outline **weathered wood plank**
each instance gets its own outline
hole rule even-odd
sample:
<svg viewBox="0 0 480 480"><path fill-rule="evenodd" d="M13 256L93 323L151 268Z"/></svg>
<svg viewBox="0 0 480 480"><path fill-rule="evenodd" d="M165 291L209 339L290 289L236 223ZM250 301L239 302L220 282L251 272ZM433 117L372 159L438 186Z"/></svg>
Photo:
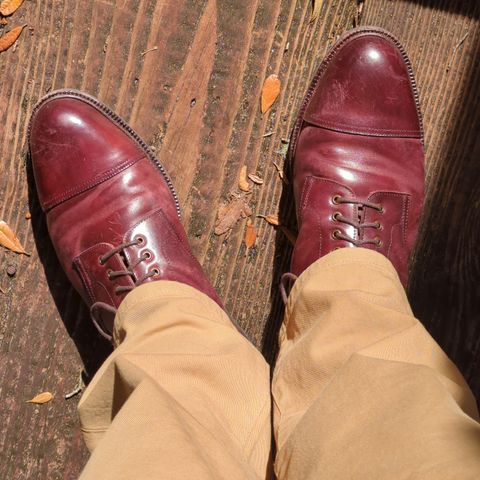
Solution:
<svg viewBox="0 0 480 480"><path fill-rule="evenodd" d="M308 0L265 2L257 0L203 0L195 3L183 0L51 1L25 3L9 22L35 26L34 32L25 31L16 49L0 54L0 217L12 225L33 257L20 257L0 250L0 284L8 293L0 296L0 396L3 406L0 427L0 477L21 479L76 478L87 456L79 434L75 409L77 398L66 402L61 396L74 388L83 363L91 374L109 349L95 334L77 295L66 284L46 234L45 225L28 185L24 165L27 122L35 102L49 90L64 87L82 88L116 108L157 151L177 185L183 208L183 216L194 250L227 303L227 310L242 324L270 361L274 356L277 329L283 313L277 287L280 274L288 268L289 246L284 236L260 219L254 219L259 241L246 253L243 242L245 223L240 221L228 239L212 234L218 206L237 185L239 171L243 164L266 180L263 186L253 188L251 204L256 214L274 213L280 208L283 220L294 228L291 194L284 188L271 161L283 162L277 152L291 130L297 109L316 67L335 38L353 25L357 1L325 0L319 19L310 25L311 4ZM479 268L475 253L479 220L476 206L479 188L478 172L479 86L480 7L477 2L446 0L402 1L366 0L361 23L386 27L405 43L417 74L425 120L428 182L428 204L410 294L416 312L462 369L479 394L480 337L478 324ZM276 72L282 81L282 93L271 111L262 116L258 101L265 76ZM57 396L53 402L38 408L23 402L43 390L51 390ZM5 266L14 263L19 273L12 279L6 277ZM23 216L30 208L34 217L30 223ZM468 31L468 35L453 55L453 49Z"/></svg>

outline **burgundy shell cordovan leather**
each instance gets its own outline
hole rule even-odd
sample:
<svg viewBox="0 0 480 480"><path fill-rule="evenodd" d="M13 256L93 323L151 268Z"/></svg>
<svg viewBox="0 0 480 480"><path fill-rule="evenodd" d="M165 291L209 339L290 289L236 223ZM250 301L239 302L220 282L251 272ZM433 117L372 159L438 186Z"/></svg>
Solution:
<svg viewBox="0 0 480 480"><path fill-rule="evenodd" d="M99 302L117 308L129 290L140 283L161 279L177 281L190 285L206 294L221 305L219 298L191 252L185 232L179 218L178 202L170 179L149 148L124 121L96 99L77 91L57 91L47 96L39 104L32 115L29 134L29 146L39 199L46 216L49 233L61 264L71 282L90 307ZM111 332L113 319L111 312L100 311L96 319L103 329Z"/></svg>
<svg viewBox="0 0 480 480"><path fill-rule="evenodd" d="M292 259L291 272L297 276L317 259L337 248L361 246L378 251L391 260L404 284L408 277L408 260L416 238L424 195L424 160L422 124L416 87L411 66L403 48L389 33L376 28L364 27L349 32L338 41L321 65L308 91L292 134L289 156L292 170L299 232Z"/></svg>

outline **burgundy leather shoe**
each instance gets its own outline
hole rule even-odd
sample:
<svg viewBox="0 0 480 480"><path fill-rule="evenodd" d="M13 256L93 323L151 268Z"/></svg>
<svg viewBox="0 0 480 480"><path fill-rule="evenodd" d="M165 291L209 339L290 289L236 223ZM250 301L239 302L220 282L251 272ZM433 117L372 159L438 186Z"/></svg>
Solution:
<svg viewBox="0 0 480 480"><path fill-rule="evenodd" d="M116 310L128 292L143 283L158 280L172 280L187 284L205 293L222 306L216 293L191 252L185 232L181 224L179 204L172 183L165 170L145 143L124 121L99 101L81 92L65 90L51 93L39 102L33 113L29 130L29 146L39 199L47 219L48 229L59 259L69 279L91 309L92 319L104 336L110 339Z"/></svg>
<svg viewBox="0 0 480 480"><path fill-rule="evenodd" d="M377 28L364 27L347 32L334 46L321 65L308 91L295 126L290 144L289 159L292 171L299 232L293 255L291 268L294 275L298 275L319 258L339 247L363 247L378 251L390 259L405 285L408 277L408 260L416 238L424 195L424 161L422 125L418 96L411 65L403 47L388 33Z"/></svg>

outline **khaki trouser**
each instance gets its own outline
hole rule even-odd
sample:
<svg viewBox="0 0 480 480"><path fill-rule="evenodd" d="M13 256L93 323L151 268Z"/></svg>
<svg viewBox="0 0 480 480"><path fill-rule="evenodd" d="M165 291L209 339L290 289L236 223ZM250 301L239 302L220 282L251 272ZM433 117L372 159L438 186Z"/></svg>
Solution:
<svg viewBox="0 0 480 480"><path fill-rule="evenodd" d="M375 251L351 248L336 251L314 263L296 282L289 297L280 337L280 352L272 382L274 435L277 447L274 469L279 479L362 479L452 479L480 479L480 428L475 400L457 369L413 316L402 287L390 262ZM142 285L127 296L117 314L114 337L118 346L97 374L80 401L79 410L86 442L93 452L81 479L263 479L271 477L271 403L269 368L261 355L232 325L225 313L209 298L190 287L174 282L161 281Z"/></svg>

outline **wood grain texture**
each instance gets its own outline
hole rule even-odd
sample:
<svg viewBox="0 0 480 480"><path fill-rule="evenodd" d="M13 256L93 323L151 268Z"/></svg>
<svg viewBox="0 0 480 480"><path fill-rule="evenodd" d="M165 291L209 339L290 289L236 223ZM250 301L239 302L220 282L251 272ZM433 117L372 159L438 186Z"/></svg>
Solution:
<svg viewBox="0 0 480 480"><path fill-rule="evenodd" d="M282 164L282 139L288 138L303 95L322 57L338 36L352 27L357 10L356 1L325 0L318 20L310 25L311 2L307 0L260 1L204 0L35 1L30 0L9 19L10 26L27 23L35 29L25 31L16 48L0 55L0 217L12 226L33 257L28 258L0 250L0 285L8 292L0 297L0 398L2 402L0 429L0 479L75 479L88 457L79 434L75 408L78 399L64 400L63 395L74 388L83 365L91 376L109 350L106 344L96 336L85 309L60 272L25 164L27 122L35 102L50 90L65 87L80 88L100 98L121 114L155 149L175 182L183 209L183 220L196 254L226 302L228 312L246 329L253 341L272 362L283 308L278 294L279 275L288 269L290 250L285 236L258 217L254 219L258 243L247 252L243 243L245 222L239 222L228 239L213 234L218 207L236 187L242 165L266 180L263 186L254 186L250 202L255 214L281 213L282 220L294 229L291 193L283 187L272 161ZM427 162L427 205L409 293L416 313L460 367L480 396L479 265L476 242L479 225L478 195L480 190L479 159L480 6L478 2L447 0L402 1L366 0L361 23L387 28L405 44L416 71L425 121ZM273 108L263 116L260 112L260 93L264 78L274 72L282 81L282 91ZM43 390L53 391L56 399L42 406L28 405L24 401ZM4 271L8 264L15 264L18 274L10 279ZM34 218L29 222L23 217L30 209ZM454 49L468 31L463 43Z"/></svg>

